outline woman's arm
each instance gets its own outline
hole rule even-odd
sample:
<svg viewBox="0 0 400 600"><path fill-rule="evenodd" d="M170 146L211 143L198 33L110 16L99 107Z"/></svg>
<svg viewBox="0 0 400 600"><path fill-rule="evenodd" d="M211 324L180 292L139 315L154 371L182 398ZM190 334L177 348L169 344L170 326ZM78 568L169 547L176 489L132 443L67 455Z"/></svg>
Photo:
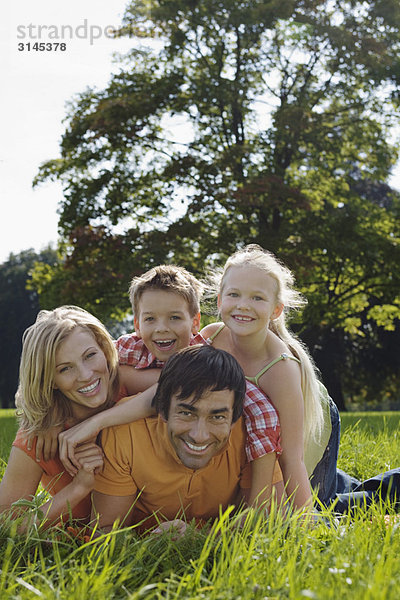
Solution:
<svg viewBox="0 0 400 600"><path fill-rule="evenodd" d="M33 512L21 507L13 509L12 504L22 499L31 500L35 494L40 480L43 473L42 468L19 448L13 447L11 451L5 474L0 484L0 511L3 512L8 509L12 509L13 518L19 517L23 512L27 512L27 516L22 521L18 529L19 533L25 533L31 524L37 520L37 516ZM63 514L68 515L73 508L90 493L94 485L94 475L103 466L103 460L101 448L95 444L91 443L83 445L78 454L82 466L75 478L51 499L39 507L44 516L41 526L47 528L59 521Z"/></svg>
<svg viewBox="0 0 400 600"><path fill-rule="evenodd" d="M13 503L21 499L32 500L37 490L43 472L41 467L34 461L22 450L16 447L12 447L8 463L3 477L0 483L0 512L10 509ZM14 515L17 516L17 510Z"/></svg>
<svg viewBox="0 0 400 600"><path fill-rule="evenodd" d="M102 429L116 425L124 424L153 415L156 411L150 406L157 387L155 383L152 387L138 395L127 399L120 400L116 405L111 408L101 412L71 428L59 434L59 452L60 458L65 468L70 475L74 476L80 466L79 462L76 455L76 450L80 444L86 441L95 439Z"/></svg>

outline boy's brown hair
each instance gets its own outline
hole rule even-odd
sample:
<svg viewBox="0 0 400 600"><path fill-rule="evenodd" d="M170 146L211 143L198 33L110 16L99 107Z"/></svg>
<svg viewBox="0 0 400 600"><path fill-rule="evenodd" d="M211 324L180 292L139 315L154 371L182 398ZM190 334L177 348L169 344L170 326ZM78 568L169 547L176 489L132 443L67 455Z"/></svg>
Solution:
<svg viewBox="0 0 400 600"><path fill-rule="evenodd" d="M148 290L160 290L173 292L181 296L187 301L190 315L192 318L200 312L200 303L204 288L203 284L184 268L174 265L159 265L151 269L142 275L133 278L130 284L129 293L133 314L137 317L139 313L139 307L141 298L144 292Z"/></svg>

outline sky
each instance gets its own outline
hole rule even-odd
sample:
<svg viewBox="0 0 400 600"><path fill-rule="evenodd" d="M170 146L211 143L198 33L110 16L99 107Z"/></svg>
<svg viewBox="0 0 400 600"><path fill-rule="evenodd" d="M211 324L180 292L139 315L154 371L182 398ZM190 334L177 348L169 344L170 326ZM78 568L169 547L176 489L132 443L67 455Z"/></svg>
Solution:
<svg viewBox="0 0 400 600"><path fill-rule="evenodd" d="M106 85L112 72L119 68L111 62L114 51L127 52L132 46L132 40L126 39L114 40L109 37L107 26L117 27L120 23L127 0L70 0L63 2L56 0L19 0L0 2L0 66L2 90L0 102L0 264L6 260L11 252L16 253L29 248L39 251L51 242L57 243L57 207L62 198L61 184L48 182L32 190L32 182L42 162L59 156L59 144L64 127L62 122L66 114L65 102L89 86L102 87ZM66 42L66 51L52 49L42 52L27 49L27 43L42 42ZM18 50L18 44L24 44L24 50Z"/></svg>
<svg viewBox="0 0 400 600"><path fill-rule="evenodd" d="M64 129L63 120L66 115L66 102L89 86L101 88L107 84L112 71L118 71L118 66L111 61L114 52L127 52L132 46L132 40L126 39L114 40L109 37L107 26L116 27L120 24L127 0L69 0L65 2L54 0L17 0L0 2L0 66L2 77L2 88L0 107L0 264L6 260L11 252L16 253L31 248L38 252L50 243L57 244L57 208L63 196L60 183L47 182L32 190L32 182L42 161L59 157L59 143ZM66 43L65 51L52 49L40 52L31 48L36 42ZM391 181L393 186L400 190L400 166L398 166ZM28 52L28 42L32 46Z"/></svg>

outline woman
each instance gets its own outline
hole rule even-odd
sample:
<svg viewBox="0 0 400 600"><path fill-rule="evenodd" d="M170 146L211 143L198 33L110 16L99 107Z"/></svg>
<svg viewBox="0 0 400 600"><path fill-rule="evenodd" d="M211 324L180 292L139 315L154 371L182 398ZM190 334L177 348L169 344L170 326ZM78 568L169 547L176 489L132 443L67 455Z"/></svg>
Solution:
<svg viewBox="0 0 400 600"><path fill-rule="evenodd" d="M119 389L118 358L112 339L103 325L92 315L79 307L63 306L50 311L40 311L35 323L24 332L20 368L20 380L16 398L20 427L13 445L6 470L0 485L0 512L11 508L13 516L17 517L20 509L11 505L21 499L31 500L41 482L53 497L39 508L44 515L43 526L48 527L63 518L88 519L90 515L90 493L93 487L95 473L103 466L102 450L93 440L82 444L78 449L80 468L73 479L64 469L57 455L53 460L36 460L35 444L28 450L27 436L46 432L56 426L67 428L112 405L117 398ZM30 515L22 523L20 530L27 530Z"/></svg>

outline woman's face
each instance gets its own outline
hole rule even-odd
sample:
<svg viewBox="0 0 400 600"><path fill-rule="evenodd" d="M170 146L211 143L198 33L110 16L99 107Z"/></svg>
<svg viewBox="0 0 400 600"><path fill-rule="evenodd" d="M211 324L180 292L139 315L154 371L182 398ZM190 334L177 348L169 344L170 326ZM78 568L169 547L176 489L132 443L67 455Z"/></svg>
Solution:
<svg viewBox="0 0 400 600"><path fill-rule="evenodd" d="M78 327L77 326L59 346L56 352L56 362L54 380L54 387L60 391L67 398L71 401L74 416L79 419L84 419L97 412L107 400L110 380L106 356L98 344L93 334L88 330Z"/></svg>

